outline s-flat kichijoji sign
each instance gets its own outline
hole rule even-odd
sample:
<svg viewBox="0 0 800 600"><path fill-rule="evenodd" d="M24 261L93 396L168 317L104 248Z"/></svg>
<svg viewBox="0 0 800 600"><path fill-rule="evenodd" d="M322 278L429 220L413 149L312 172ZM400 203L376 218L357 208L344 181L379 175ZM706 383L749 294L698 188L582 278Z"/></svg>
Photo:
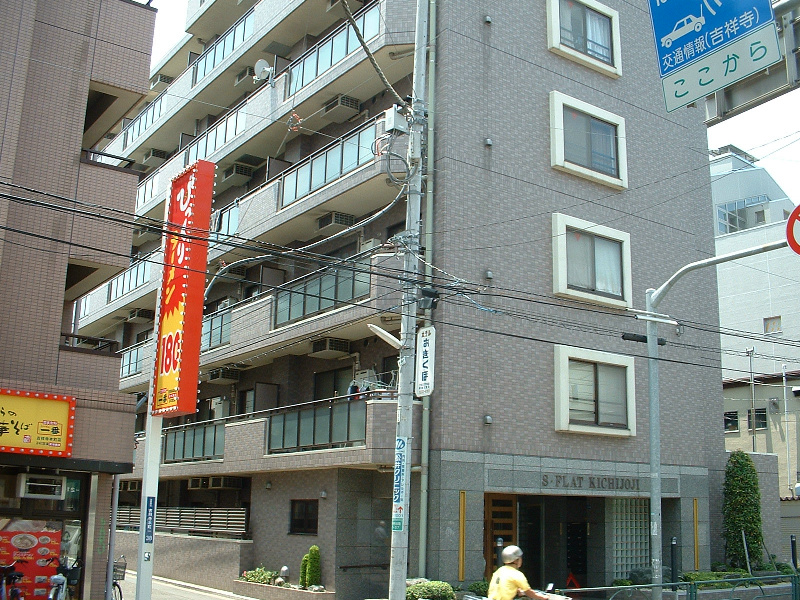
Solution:
<svg viewBox="0 0 800 600"><path fill-rule="evenodd" d="M199 161L173 179L163 240L164 264L159 306L155 372L151 408L152 414L175 416L196 413L196 406L208 240L215 168L213 162Z"/></svg>

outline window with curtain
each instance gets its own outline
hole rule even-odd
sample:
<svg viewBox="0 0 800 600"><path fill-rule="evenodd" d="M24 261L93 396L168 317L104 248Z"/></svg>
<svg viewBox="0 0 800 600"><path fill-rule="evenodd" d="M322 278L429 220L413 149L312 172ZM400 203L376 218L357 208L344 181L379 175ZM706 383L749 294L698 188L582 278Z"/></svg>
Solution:
<svg viewBox="0 0 800 600"><path fill-rule="evenodd" d="M569 422L574 423L596 425L607 427L627 427L627 396L625 368L620 366L574 360L569 360Z"/></svg>
<svg viewBox="0 0 800 600"><path fill-rule="evenodd" d="M618 177L617 150L617 129L615 125L601 120L571 107L564 107L564 152L565 160L579 165L614 177Z"/></svg>
<svg viewBox="0 0 800 600"><path fill-rule="evenodd" d="M566 235L567 259L567 275L568 287L606 295L619 298L623 298L622 257L622 242L594 235L586 231L568 228Z"/></svg>
<svg viewBox="0 0 800 600"><path fill-rule="evenodd" d="M610 65L613 65L612 25L611 18L573 0L560 0L560 13L561 43L580 52Z"/></svg>

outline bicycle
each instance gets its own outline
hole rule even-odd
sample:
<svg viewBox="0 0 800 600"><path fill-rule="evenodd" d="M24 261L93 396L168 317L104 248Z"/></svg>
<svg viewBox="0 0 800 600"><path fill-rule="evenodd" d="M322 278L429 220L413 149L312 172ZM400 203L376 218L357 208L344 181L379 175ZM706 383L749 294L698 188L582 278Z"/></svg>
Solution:
<svg viewBox="0 0 800 600"><path fill-rule="evenodd" d="M66 564L62 564L59 558L55 557L49 562L57 561L56 574L50 577L50 584L51 588L48 596L48 600L66 600L72 597L72 587L78 584L80 577L81 567L77 558L73 561L72 566Z"/></svg>
<svg viewBox="0 0 800 600"><path fill-rule="evenodd" d="M127 563L124 555L121 555L113 564L112 592L114 600L123 600L122 588L118 582L124 580L127 566Z"/></svg>
<svg viewBox="0 0 800 600"><path fill-rule="evenodd" d="M15 584L23 577L23 573L14 570L15 565L19 563L23 564L28 562L23 560L16 560L8 565L0 565L0 600L21 600L22 596L21 591Z"/></svg>

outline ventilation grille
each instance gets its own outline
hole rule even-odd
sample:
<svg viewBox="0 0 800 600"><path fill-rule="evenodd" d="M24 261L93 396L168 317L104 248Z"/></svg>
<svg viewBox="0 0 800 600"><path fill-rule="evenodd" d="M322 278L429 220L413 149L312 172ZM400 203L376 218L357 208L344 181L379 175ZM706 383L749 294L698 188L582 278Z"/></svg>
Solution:
<svg viewBox="0 0 800 600"><path fill-rule="evenodd" d="M350 341L336 338L323 338L312 343L312 350L309 356L320 358L336 358L350 354Z"/></svg>

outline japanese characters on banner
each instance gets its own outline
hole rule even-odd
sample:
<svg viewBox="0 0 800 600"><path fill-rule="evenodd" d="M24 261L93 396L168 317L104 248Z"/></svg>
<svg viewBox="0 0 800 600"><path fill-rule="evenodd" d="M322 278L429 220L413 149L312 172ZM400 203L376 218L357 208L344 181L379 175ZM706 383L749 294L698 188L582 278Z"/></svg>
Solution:
<svg viewBox="0 0 800 600"><path fill-rule="evenodd" d="M20 598L46 598L50 589L49 577L56 574L57 560L59 556L62 536L61 523L20 519L0 519L2 526L0 533L0 563L7 565L19 560L14 566L15 571L22 573L22 577L15 585L22 591Z"/></svg>
<svg viewBox="0 0 800 600"><path fill-rule="evenodd" d="M152 414L175 416L195 413L201 337L208 241L215 168L213 163L200 160L173 179L163 241L164 251L164 266L159 306L154 391L151 407Z"/></svg>
<svg viewBox="0 0 800 600"><path fill-rule="evenodd" d="M419 328L417 335L416 359L415 396L422 397L432 395L434 384L435 344L435 330L433 326Z"/></svg>
<svg viewBox="0 0 800 600"><path fill-rule="evenodd" d="M75 408L75 397L53 394L48 394L0 388L0 452L5 452L64 457L72 457Z"/></svg>

